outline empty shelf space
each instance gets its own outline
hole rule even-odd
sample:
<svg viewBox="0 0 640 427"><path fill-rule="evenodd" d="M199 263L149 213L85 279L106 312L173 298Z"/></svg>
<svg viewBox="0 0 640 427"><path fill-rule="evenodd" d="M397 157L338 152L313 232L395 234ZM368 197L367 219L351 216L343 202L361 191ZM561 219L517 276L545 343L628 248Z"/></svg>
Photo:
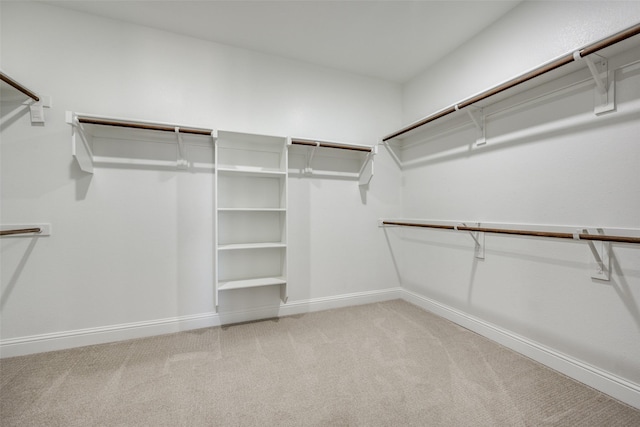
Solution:
<svg viewBox="0 0 640 427"><path fill-rule="evenodd" d="M286 243L278 242L269 242L265 243L252 243L230 244L222 244L218 246L218 250L233 250L256 249L279 248L286 248Z"/></svg>
<svg viewBox="0 0 640 427"><path fill-rule="evenodd" d="M238 280L226 281L222 281L218 283L218 290L226 290L248 288L286 284L286 281L284 277L266 277L260 278Z"/></svg>

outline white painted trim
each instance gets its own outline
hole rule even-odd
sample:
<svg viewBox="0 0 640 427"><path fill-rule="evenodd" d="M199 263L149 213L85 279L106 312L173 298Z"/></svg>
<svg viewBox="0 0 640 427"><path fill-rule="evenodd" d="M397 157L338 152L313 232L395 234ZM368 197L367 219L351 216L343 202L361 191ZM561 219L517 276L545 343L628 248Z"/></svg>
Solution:
<svg viewBox="0 0 640 427"><path fill-rule="evenodd" d="M152 336L189 330L276 317L280 317L397 299L401 298L426 310L449 320L513 350L632 406L640 409L640 385L621 378L509 331L411 291L398 287L386 289L293 301L277 306L268 306L247 310L232 312L209 313L75 330L0 340L0 357L10 357Z"/></svg>
<svg viewBox="0 0 640 427"><path fill-rule="evenodd" d="M494 341L536 361L636 408L640 409L640 385L629 381L591 365L502 328L467 314L463 312L403 288L402 298L407 301Z"/></svg>
<svg viewBox="0 0 640 427"><path fill-rule="evenodd" d="M5 358L37 353L152 336L195 329L276 317L293 315L344 307L397 299L402 298L402 291L400 287L381 290L355 293L288 302L277 306L269 306L234 312L207 313L146 321L58 332L0 340L0 357Z"/></svg>

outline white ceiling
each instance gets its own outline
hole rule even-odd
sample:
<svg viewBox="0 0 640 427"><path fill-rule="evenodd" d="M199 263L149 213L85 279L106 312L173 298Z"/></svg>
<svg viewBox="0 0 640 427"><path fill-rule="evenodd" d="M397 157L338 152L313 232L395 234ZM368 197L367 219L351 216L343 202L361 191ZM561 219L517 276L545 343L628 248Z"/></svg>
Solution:
<svg viewBox="0 0 640 427"><path fill-rule="evenodd" d="M290 0L286 1L248 1L180 0L166 1L144 0L95 0L73 1L47 0L53 5L226 44L397 82L405 82L490 25L522 0L487 1L483 0L461 1L347 1Z"/></svg>

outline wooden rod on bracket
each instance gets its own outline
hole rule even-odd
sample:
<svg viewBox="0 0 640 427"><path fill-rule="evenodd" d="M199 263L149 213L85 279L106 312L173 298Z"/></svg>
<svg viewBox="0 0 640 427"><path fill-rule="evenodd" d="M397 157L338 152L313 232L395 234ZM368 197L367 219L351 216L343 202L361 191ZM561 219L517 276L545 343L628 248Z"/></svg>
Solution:
<svg viewBox="0 0 640 427"><path fill-rule="evenodd" d="M327 148L343 149L348 150L366 152L372 152L374 148L370 147L342 144L327 142L318 141L303 139L292 139L290 144L300 145L313 146L317 146Z"/></svg>
<svg viewBox="0 0 640 427"><path fill-rule="evenodd" d="M41 228L26 228L24 229L0 230L0 236L14 235L21 234L37 233L41 233Z"/></svg>
<svg viewBox="0 0 640 427"><path fill-rule="evenodd" d="M388 225L442 229L463 231L482 232L498 234L503 234L551 238L572 239L598 241L605 241L623 243L640 244L640 237L601 235L582 233L576 234L559 232L541 231L536 231L509 229L492 228L460 225L456 226L396 221L385 221L381 224Z"/></svg>
<svg viewBox="0 0 640 427"><path fill-rule="evenodd" d="M40 99L35 93L13 79L4 73L0 71L0 79L35 101L38 102Z"/></svg>
<svg viewBox="0 0 640 427"><path fill-rule="evenodd" d="M99 125L121 127L139 129L161 131L175 133L175 126L153 124L136 122L116 121L118 120L96 118L83 116L78 116L78 122L86 124L90 124ZM179 132L182 133L210 136L213 131L209 129L201 129L182 127L178 127Z"/></svg>
<svg viewBox="0 0 640 427"><path fill-rule="evenodd" d="M462 101L455 105L439 111L410 125L384 137L383 142L390 140L436 120L440 118L453 113L458 110L478 102L542 75L577 60L572 53L554 60L539 67L533 70L485 91L468 99ZM579 57L584 57L634 36L640 34L640 23L599 41L579 50Z"/></svg>

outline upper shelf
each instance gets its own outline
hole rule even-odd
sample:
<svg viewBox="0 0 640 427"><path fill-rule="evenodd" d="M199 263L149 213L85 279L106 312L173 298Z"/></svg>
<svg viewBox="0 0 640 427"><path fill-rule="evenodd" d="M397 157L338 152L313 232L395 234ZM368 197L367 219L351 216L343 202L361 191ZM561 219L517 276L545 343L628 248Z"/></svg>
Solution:
<svg viewBox="0 0 640 427"><path fill-rule="evenodd" d="M367 185L370 181L373 175L373 158L377 151L377 145L371 146L338 142L317 140L305 138L291 138L289 142L289 146L293 146L306 147L306 156L304 169L301 170L305 174L309 174L313 173L312 162L317 150L326 150L333 149L351 152L354 160L358 162L359 166L357 177L360 185ZM339 174L331 176L341 176ZM361 155L365 155L364 159Z"/></svg>
<svg viewBox="0 0 640 427"><path fill-rule="evenodd" d="M588 67L596 84L596 90L600 92L600 98L596 98L598 103L594 109L596 114L612 111L616 108L613 101L612 84L608 87L602 76L608 72L607 68L601 69L596 62L602 63L603 58L593 54L597 52L601 55L612 55L618 53L625 48L623 42L628 40L640 33L640 23L627 29L579 49L575 49L568 53L544 63L537 67L500 84L453 104L390 134L382 138L383 142L394 140L401 140L416 133L422 127L442 118L449 117L462 110L467 111L475 125L483 132L483 117L468 107L483 107L489 103L498 101L541 84L547 81L561 77L582 68ZM484 139L480 138L478 144L484 144Z"/></svg>
<svg viewBox="0 0 640 427"><path fill-rule="evenodd" d="M178 144L177 158L175 163L178 168L187 168L187 163L185 150L183 144L187 142L204 141L208 144L216 138L216 130L210 129L158 122L142 121L99 116L67 111L66 116L66 122L72 126L72 152L82 170L86 172L92 173L96 157L94 151L94 140L100 138L115 140L167 142ZM77 143L79 138L82 143Z"/></svg>
<svg viewBox="0 0 640 427"><path fill-rule="evenodd" d="M219 131L216 143L216 163L218 171L227 174L236 174L271 177L286 176L287 155L286 148L287 137L262 135L225 131Z"/></svg>
<svg viewBox="0 0 640 427"><path fill-rule="evenodd" d="M239 167L221 166L217 168L219 173L227 174L231 175L254 176L273 177L277 177L286 176L286 172L284 171L267 168L253 167Z"/></svg>
<svg viewBox="0 0 640 427"><path fill-rule="evenodd" d="M312 139L292 138L290 143L293 145L300 145L314 147L327 148L347 150L354 151L358 151L368 153L375 153L376 146L370 146L355 144L350 144L334 142L324 141L317 141Z"/></svg>

